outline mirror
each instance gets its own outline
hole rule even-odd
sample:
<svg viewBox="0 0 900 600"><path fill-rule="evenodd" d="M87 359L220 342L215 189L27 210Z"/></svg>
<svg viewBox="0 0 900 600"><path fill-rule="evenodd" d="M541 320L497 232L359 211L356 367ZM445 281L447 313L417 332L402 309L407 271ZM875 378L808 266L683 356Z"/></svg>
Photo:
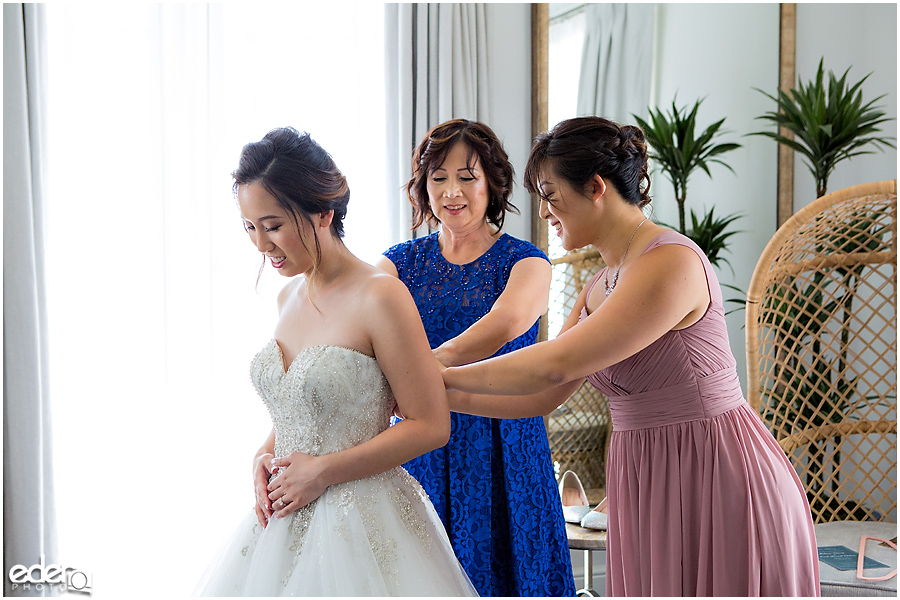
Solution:
<svg viewBox="0 0 900 600"><path fill-rule="evenodd" d="M535 87L535 119L546 114L546 121L535 124L535 133L546 130L563 118L577 116L581 62L585 40L596 32L597 9L602 8L618 23L603 29L611 45L619 44L618 62L629 61L627 69L618 68L614 84L594 83L607 98L611 89L632 86L628 75L642 71L649 82L639 94L620 94L629 103L618 109L620 122L635 123L632 113L646 118L648 106L670 109L674 101L681 108L703 98L697 117L700 128L725 117L721 142L739 142L743 147L723 157L735 173L719 165L710 165L711 177L699 171L691 176L685 207L701 215L714 205L717 216L739 213L743 215L734 225L744 233L733 236L731 251L725 254L732 268L719 269L720 282L744 289L762 250L776 228L777 144L761 136L744 137L745 133L762 129L755 117L771 109L771 101L753 88L775 91L779 86L780 5L768 4L645 4L640 12L631 5L533 4L534 75ZM654 219L670 225L679 221L671 182L657 169L651 172ZM729 327L740 374L745 377L742 324L743 313L729 316ZM552 259L561 255L553 248L538 215L533 215L535 234ZM551 315L548 336L554 336L556 323Z"/></svg>

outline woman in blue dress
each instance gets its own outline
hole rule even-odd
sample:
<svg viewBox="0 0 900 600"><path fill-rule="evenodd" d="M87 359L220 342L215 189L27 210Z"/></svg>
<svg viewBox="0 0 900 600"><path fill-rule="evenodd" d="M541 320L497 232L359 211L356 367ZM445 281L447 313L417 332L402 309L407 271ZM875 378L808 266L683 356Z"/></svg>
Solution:
<svg viewBox="0 0 900 600"><path fill-rule="evenodd" d="M495 132L481 123L457 119L433 127L414 152L413 175L406 187L414 212L414 228L427 223L436 233L391 247L377 265L403 280L415 300L436 358L446 366L457 366L510 352L535 343L540 316L547 311L551 268L545 254L533 245L500 232L507 211L517 211L510 201L514 170ZM479 593L484 596L573 596L575 591L562 511L543 420L539 418L504 420L453 413L449 444L403 465L425 488L445 526L454 551Z"/></svg>

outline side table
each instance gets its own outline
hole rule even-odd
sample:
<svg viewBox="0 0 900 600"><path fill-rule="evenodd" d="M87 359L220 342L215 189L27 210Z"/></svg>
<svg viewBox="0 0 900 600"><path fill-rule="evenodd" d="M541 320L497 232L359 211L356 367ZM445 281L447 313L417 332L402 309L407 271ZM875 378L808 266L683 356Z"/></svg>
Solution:
<svg viewBox="0 0 900 600"><path fill-rule="evenodd" d="M606 551L606 544L607 532L605 531L584 528L571 523L566 523L566 529L569 550L582 550L584 554L584 587L576 593L580 596L595 597L600 595L593 588L593 551Z"/></svg>

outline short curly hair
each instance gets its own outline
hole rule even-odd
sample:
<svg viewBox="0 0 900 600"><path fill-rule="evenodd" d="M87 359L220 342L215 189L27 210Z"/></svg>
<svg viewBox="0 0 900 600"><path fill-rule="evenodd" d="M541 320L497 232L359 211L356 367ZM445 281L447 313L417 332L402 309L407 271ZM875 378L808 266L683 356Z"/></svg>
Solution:
<svg viewBox="0 0 900 600"><path fill-rule="evenodd" d="M518 210L510 201L514 179L514 169L499 139L489 126L479 122L462 119L454 119L435 126L427 133L414 152L411 178L406 186L407 195L413 208L413 231L425 223L435 230L440 223L431 208L427 190L427 177L442 165L453 146L461 140L468 148L467 165L473 166L476 156L480 163L488 185L489 199L485 217L488 221L501 230L507 211L519 214Z"/></svg>

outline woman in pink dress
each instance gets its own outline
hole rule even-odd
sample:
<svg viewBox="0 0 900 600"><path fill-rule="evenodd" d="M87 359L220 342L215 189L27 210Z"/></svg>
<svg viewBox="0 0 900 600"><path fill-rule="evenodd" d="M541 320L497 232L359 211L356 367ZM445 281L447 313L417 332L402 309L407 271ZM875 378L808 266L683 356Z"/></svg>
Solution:
<svg viewBox="0 0 900 600"><path fill-rule="evenodd" d="M646 144L641 130L594 116L565 120L536 140L525 171L526 188L541 195L540 214L555 228L565 250L594 245L606 265L583 290L557 338L500 357L443 371L453 410L503 419L548 414L566 400L586 378L609 397L613 429L607 469L608 515L607 596L814 596L819 594L817 553L811 514L801 483L780 447L744 399L729 344L719 283L705 255L689 238L649 221L641 209L650 202Z"/></svg>

